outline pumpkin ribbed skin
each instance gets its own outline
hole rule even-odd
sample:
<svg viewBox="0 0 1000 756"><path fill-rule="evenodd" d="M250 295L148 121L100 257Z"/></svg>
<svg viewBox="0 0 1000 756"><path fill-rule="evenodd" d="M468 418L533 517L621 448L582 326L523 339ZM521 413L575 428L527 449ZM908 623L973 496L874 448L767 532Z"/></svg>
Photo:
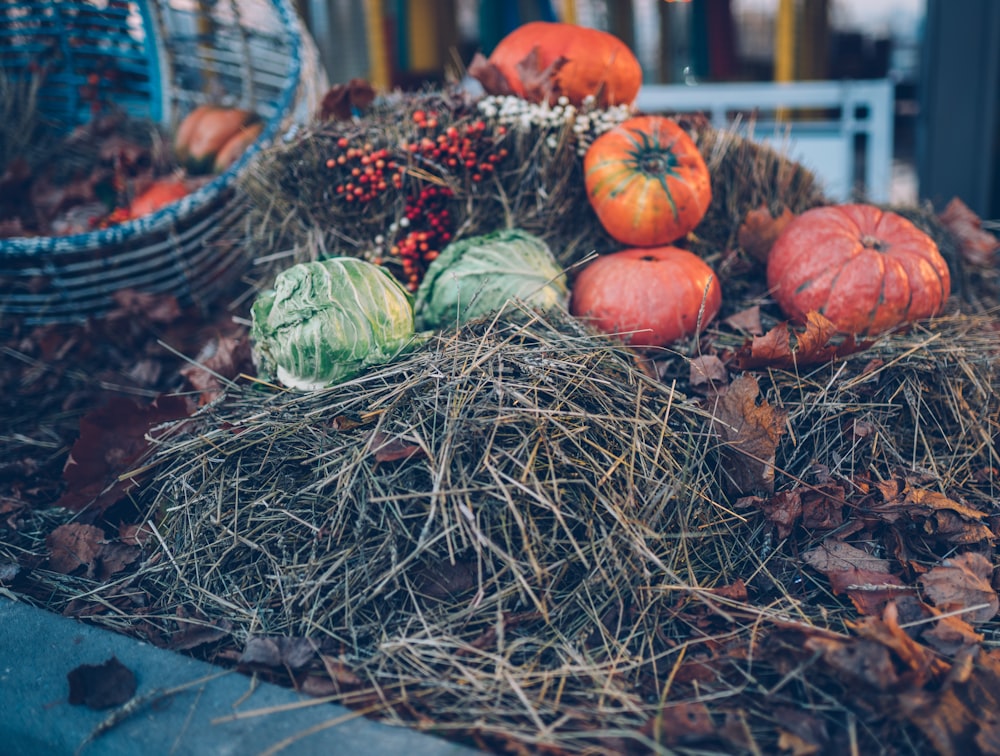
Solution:
<svg viewBox="0 0 1000 756"><path fill-rule="evenodd" d="M600 256L581 270L573 283L570 308L572 314L588 321L605 333L617 335L630 346L642 348L661 347L694 334L701 320L702 328L718 314L722 299L721 288L713 271L700 257L686 250L670 246L634 248Z"/></svg>
<svg viewBox="0 0 1000 756"><path fill-rule="evenodd" d="M951 283L949 270L934 241L910 221L895 213L865 203L812 208L789 223L775 242L768 257L767 278L772 294L787 317L802 322L809 311L816 311L828 318L843 333L870 335L888 330L906 322L932 316L940 312L949 296Z"/></svg>
<svg viewBox="0 0 1000 756"><path fill-rule="evenodd" d="M555 74L547 98L548 104L555 104L560 96L565 96L573 104L579 106L588 95L595 96L597 106L602 108L634 102L642 82L642 68L635 55L622 40L602 30L560 22L535 21L523 24L504 37L489 56L489 60L504 76L514 94L525 99L539 100L538 93L525 83L520 67L537 50L537 60L533 61L532 71L544 71L561 58L565 61Z"/></svg>
<svg viewBox="0 0 1000 756"><path fill-rule="evenodd" d="M631 118L597 138L589 148L584 159L585 186L588 198L601 224L610 235L623 244L634 246L655 246L667 244L681 238L695 228L704 216L711 202L711 180L705 161L691 137L673 119L652 115Z"/></svg>

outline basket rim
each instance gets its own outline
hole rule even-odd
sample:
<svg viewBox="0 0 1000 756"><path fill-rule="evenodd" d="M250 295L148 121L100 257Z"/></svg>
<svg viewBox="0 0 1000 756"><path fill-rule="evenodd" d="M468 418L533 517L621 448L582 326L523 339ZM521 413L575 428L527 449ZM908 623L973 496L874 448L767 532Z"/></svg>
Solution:
<svg viewBox="0 0 1000 756"><path fill-rule="evenodd" d="M243 169L265 145L276 137L293 104L302 71L302 39L296 13L289 0L271 0L289 38L290 53L289 68L285 76L285 84L275 105L275 115L267 121L260 135L226 171L185 197L150 214L102 229L63 236L17 236L0 239L0 253L28 255L69 254L83 250L118 244L143 235L168 229L203 204L212 201L234 185Z"/></svg>

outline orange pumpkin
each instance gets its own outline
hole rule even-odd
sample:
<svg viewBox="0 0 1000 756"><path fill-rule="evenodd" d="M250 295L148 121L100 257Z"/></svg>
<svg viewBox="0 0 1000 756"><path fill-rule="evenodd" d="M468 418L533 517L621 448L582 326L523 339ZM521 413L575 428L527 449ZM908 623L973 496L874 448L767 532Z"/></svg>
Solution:
<svg viewBox="0 0 1000 756"><path fill-rule="evenodd" d="M605 31L567 23L537 21L524 24L511 32L499 42L487 60L492 74L500 73L510 91L500 91L489 75L479 77L489 94L513 94L533 102L547 102L554 105L563 95L573 104L579 106L587 96L594 96L597 107L606 108L612 105L633 104L642 82L642 71L638 59L622 40ZM476 68L470 66L470 73L476 74Z"/></svg>
<svg viewBox="0 0 1000 756"><path fill-rule="evenodd" d="M792 220L777 238L768 256L767 278L772 294L787 317L802 322L809 311L816 311L828 318L843 333L869 335L885 331L909 321L929 317L940 312L950 293L950 272L934 241L911 222L898 214L865 204L846 204L813 208Z"/></svg>
<svg viewBox="0 0 1000 756"><path fill-rule="evenodd" d="M631 118L597 138L587 150L584 160L585 185L588 199L602 225L609 234L623 244L638 246L656 246L670 243L684 236L696 227L708 209L712 197L710 175L704 160L693 140L674 120L662 116L650 115Z"/></svg>
<svg viewBox="0 0 1000 756"><path fill-rule="evenodd" d="M180 164L193 174L207 173L212 170L218 153L230 139L237 135L247 127L257 122L258 118L256 114L248 110L210 105L203 105L194 109L180 124L175 134L174 145L175 153Z"/></svg>
<svg viewBox="0 0 1000 756"><path fill-rule="evenodd" d="M226 142L216 155L213 165L213 172L222 173L237 161L247 149L258 139L264 128L263 122L257 122L242 128Z"/></svg>
<svg viewBox="0 0 1000 756"><path fill-rule="evenodd" d="M128 209L128 218L137 218L154 212L165 206L182 198L188 194L190 190L184 181L172 178L156 180L143 192L133 200Z"/></svg>
<svg viewBox="0 0 1000 756"><path fill-rule="evenodd" d="M570 305L571 314L589 321L602 332L617 335L634 348L662 347L693 334L719 314L722 300L721 288L712 269L697 255L677 247L662 246L649 248L632 248L601 256L581 270L573 283Z"/></svg>

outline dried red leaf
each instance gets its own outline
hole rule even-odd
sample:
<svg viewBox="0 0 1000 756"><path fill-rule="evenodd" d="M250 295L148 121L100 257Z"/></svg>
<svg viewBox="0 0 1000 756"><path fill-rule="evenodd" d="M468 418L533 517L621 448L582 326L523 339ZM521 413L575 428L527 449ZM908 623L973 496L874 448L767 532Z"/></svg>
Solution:
<svg viewBox="0 0 1000 756"><path fill-rule="evenodd" d="M917 524L925 537L932 536L949 543L969 545L983 543L994 544L996 537L989 525L987 514L975 508L954 500L937 491L914 487L907 481L888 480L877 483L875 488L883 498L883 502L864 505L866 514L874 515L883 521L892 524L901 522Z"/></svg>
<svg viewBox="0 0 1000 756"><path fill-rule="evenodd" d="M722 360L714 355L702 355L691 360L689 365L691 386L696 388L722 385L728 382L728 372Z"/></svg>
<svg viewBox="0 0 1000 756"><path fill-rule="evenodd" d="M334 85L325 93L320 106L319 116L320 120L351 120L354 116L363 114L375 99L375 91L369 82L360 78L353 78L348 82Z"/></svg>
<svg viewBox="0 0 1000 756"><path fill-rule="evenodd" d="M77 522L71 522L58 527L46 536L46 545L49 551L49 569L64 574L71 574L85 566L87 575L94 575L97 559L101 552L105 536L104 532L96 526Z"/></svg>
<svg viewBox="0 0 1000 756"><path fill-rule="evenodd" d="M546 67L541 67L539 48L535 47L527 56L516 64L517 73L524 91L524 98L532 102L554 102L560 94L557 75L562 68L568 63L568 59L562 56L556 58Z"/></svg>
<svg viewBox="0 0 1000 756"><path fill-rule="evenodd" d="M993 268L997 262L997 254L1000 249L1000 239L982 228L981 219L959 198L955 197L947 205L937 218L948 230L958 243L960 256L966 262L974 266Z"/></svg>
<svg viewBox="0 0 1000 756"><path fill-rule="evenodd" d="M124 397L112 397L106 405L83 417L80 422L80 436L74 444L62 473L68 489L55 505L77 511L88 507L92 515L102 512L114 504L136 483L132 480L122 480L118 477L127 471L148 450L149 442L146 436L157 425L187 417L193 412L194 406L186 397L166 395L143 407Z"/></svg>
<svg viewBox="0 0 1000 756"><path fill-rule="evenodd" d="M847 594L860 613L868 615L879 614L887 603L904 591L912 590L897 577L889 572L889 562L837 539L826 539L816 548L803 554L803 561L827 577L835 594Z"/></svg>
<svg viewBox="0 0 1000 756"><path fill-rule="evenodd" d="M789 369L814 364L819 364L867 349L872 341L858 341L851 335L840 338L833 323L818 312L809 312L804 329L792 330L787 322L780 323L762 336L752 338L744 342L735 355L735 364L740 369L758 369L766 367Z"/></svg>
<svg viewBox="0 0 1000 756"><path fill-rule="evenodd" d="M835 484L828 484L811 489L805 489L801 490L802 506L802 523L805 528L812 530L833 530L840 527L844 521L845 492L843 487Z"/></svg>
<svg viewBox="0 0 1000 756"><path fill-rule="evenodd" d="M980 643L984 640L984 636L976 632L972 625L956 615L948 615L939 617L926 629L922 631L920 636L923 641L943 655L953 657L967 649Z"/></svg>
<svg viewBox="0 0 1000 756"><path fill-rule="evenodd" d="M787 538L801 518L802 510L801 493L797 490L776 493L770 497L749 496L740 498L736 503L737 509L747 509L752 507L760 510L775 527L777 538L782 539Z"/></svg>
<svg viewBox="0 0 1000 756"><path fill-rule="evenodd" d="M107 314L106 318L113 321L119 319L128 319L136 316L140 316L149 322L163 324L173 323L181 318L183 312L176 297L169 294L160 294L136 291L131 289L123 289L113 293L112 297L116 304L116 308Z"/></svg>
<svg viewBox="0 0 1000 756"><path fill-rule="evenodd" d="M243 666L258 666L296 670L304 668L316 657L317 646L314 640L302 637L274 636L250 636L239 659L239 664Z"/></svg>
<svg viewBox="0 0 1000 756"><path fill-rule="evenodd" d="M640 731L655 743L669 746L684 743L691 743L715 735L716 727L708 708L703 702L693 701L663 706L656 716L649 718Z"/></svg>
<svg viewBox="0 0 1000 756"><path fill-rule="evenodd" d="M245 332L234 335L220 334L207 341L193 363L185 365L180 371L192 387L199 392L199 405L204 406L219 397L224 391L226 386L225 381L231 381L243 373L253 373L252 348Z"/></svg>
<svg viewBox="0 0 1000 756"><path fill-rule="evenodd" d="M989 621L1000 611L1000 601L991 584L994 569L991 561L981 553L968 552L947 559L920 577L919 581L924 593L934 606L944 612L961 612L964 619L973 624L980 624Z"/></svg>
<svg viewBox="0 0 1000 756"><path fill-rule="evenodd" d="M795 214L786 206L776 218L765 204L755 209L748 211L737 232L737 241L742 249L760 263L766 264L769 253L774 242L791 220L795 218Z"/></svg>
<svg viewBox="0 0 1000 756"><path fill-rule="evenodd" d="M409 459L425 455L424 449L419 445L408 443L397 437L391 437L380 431L376 431L372 436L369 447L372 451L377 462L390 462Z"/></svg>
<svg viewBox="0 0 1000 756"><path fill-rule="evenodd" d="M724 321L728 326L752 335L760 335L764 333L761 318L760 305L753 305L729 316Z"/></svg>
<svg viewBox="0 0 1000 756"><path fill-rule="evenodd" d="M84 705L92 709L99 710L121 705L130 700L136 692L137 684L134 673L114 656L100 665L80 665L66 674L69 685L69 703L73 705Z"/></svg>
<svg viewBox="0 0 1000 756"><path fill-rule="evenodd" d="M774 488L774 464L778 442L785 429L785 414L760 398L758 380L750 373L736 377L718 396L713 411L711 429L720 439L726 487L734 494L757 492L772 493Z"/></svg>
<svg viewBox="0 0 1000 756"><path fill-rule="evenodd" d="M467 67L467 74L474 79L478 80L486 94L498 96L508 96L514 93L506 77L496 65L492 63L481 53L477 52Z"/></svg>

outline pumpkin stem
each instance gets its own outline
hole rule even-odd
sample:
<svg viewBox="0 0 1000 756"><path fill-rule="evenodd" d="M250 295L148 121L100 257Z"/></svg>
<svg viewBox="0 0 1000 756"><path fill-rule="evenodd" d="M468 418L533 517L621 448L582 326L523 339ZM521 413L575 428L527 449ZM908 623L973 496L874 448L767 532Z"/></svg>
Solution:
<svg viewBox="0 0 1000 756"><path fill-rule="evenodd" d="M887 245L881 240L874 236L869 234L862 235L861 242L865 248L873 249L877 251L881 251L885 249Z"/></svg>

